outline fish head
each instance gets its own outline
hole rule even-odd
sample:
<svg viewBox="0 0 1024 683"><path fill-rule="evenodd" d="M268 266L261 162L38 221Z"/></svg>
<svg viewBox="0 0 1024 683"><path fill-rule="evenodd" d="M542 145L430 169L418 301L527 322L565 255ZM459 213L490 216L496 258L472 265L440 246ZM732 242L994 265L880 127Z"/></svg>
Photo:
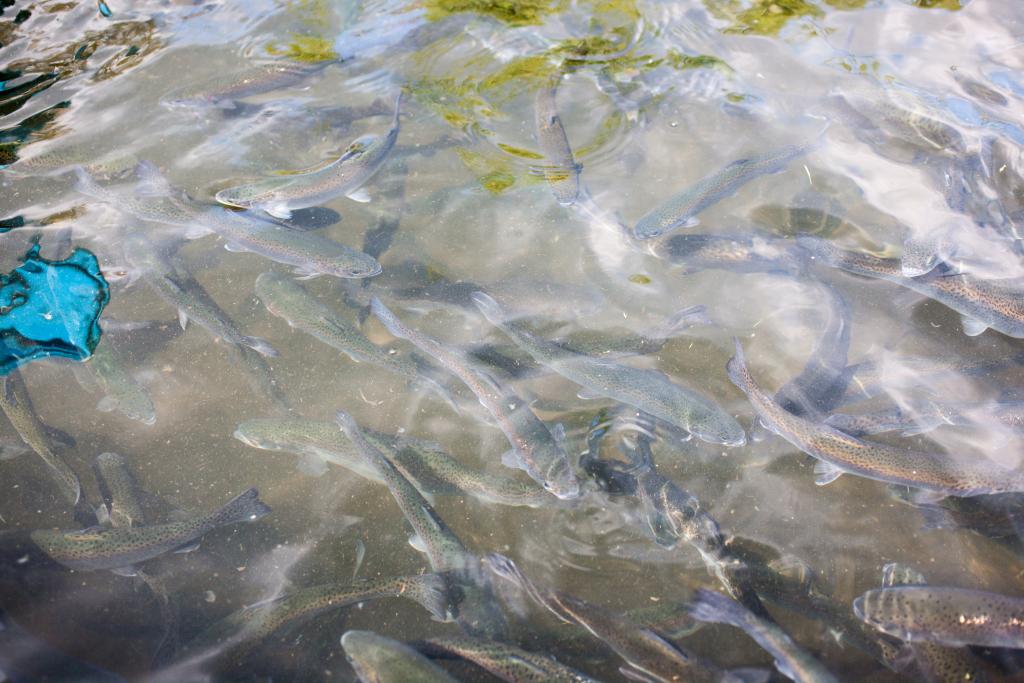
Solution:
<svg viewBox="0 0 1024 683"><path fill-rule="evenodd" d="M234 438L251 447L266 450L283 450L282 441L274 434L274 424L262 421L249 421L239 424L233 434Z"/></svg>
<svg viewBox="0 0 1024 683"><path fill-rule="evenodd" d="M700 424L691 427L690 432L699 439L707 443L718 444L730 447L743 447L747 441L746 434L740 424L734 419L726 415L721 415L704 421Z"/></svg>
<svg viewBox="0 0 1024 683"><path fill-rule="evenodd" d="M380 136L375 134L368 134L359 137L348 146L341 157L341 161L347 162L361 160L371 150L375 147L380 140Z"/></svg>
<svg viewBox="0 0 1024 683"><path fill-rule="evenodd" d="M351 279L366 278L378 275L382 272L382 267L378 261L368 254L360 254L356 257L346 259L343 263L331 264L328 269L328 273L337 277Z"/></svg>
<svg viewBox="0 0 1024 683"><path fill-rule="evenodd" d="M544 489L561 500L569 500L578 498L581 494L580 484L575 472L569 462L567 458L557 458L544 476Z"/></svg>

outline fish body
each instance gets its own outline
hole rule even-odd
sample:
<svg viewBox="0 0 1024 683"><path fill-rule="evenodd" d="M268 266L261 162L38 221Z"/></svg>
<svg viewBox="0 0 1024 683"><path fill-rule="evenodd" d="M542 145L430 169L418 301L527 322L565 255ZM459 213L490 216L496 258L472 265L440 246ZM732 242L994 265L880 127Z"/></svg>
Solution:
<svg viewBox="0 0 1024 683"><path fill-rule="evenodd" d="M570 206L576 202L580 188L579 178L581 167L575 159L557 109L556 96L557 88L539 88L535 96L534 107L537 139L547 165L539 169L540 173L547 181L558 203L564 206Z"/></svg>
<svg viewBox="0 0 1024 683"><path fill-rule="evenodd" d="M183 521L142 527L102 528L69 531L55 530L37 530L30 534L31 540L51 558L68 568L88 571L126 568L173 550L190 546L204 535L217 527L256 520L270 512L270 508L260 501L256 489L248 489L215 512Z"/></svg>
<svg viewBox="0 0 1024 683"><path fill-rule="evenodd" d="M132 265L140 270L141 276L154 292L177 310L183 329L189 320L193 320L216 338L231 344L248 347L266 356L274 356L278 353L266 340L242 334L228 318L204 296L199 296L194 288L187 289L180 281L187 280L182 277L181 269L162 253L160 249L141 232L133 232L124 238L125 255Z"/></svg>
<svg viewBox="0 0 1024 683"><path fill-rule="evenodd" d="M778 238L757 236L753 237L697 234L678 234L671 237L657 247L658 254L689 273L705 270L723 270L731 272L747 273L766 272L770 273L797 274L804 268L805 257L792 245L792 241Z"/></svg>
<svg viewBox="0 0 1024 683"><path fill-rule="evenodd" d="M596 680L557 661L554 657L527 651L510 644L467 637L449 637L447 638L433 638L425 641L420 649L428 654L439 654L454 655L472 662L497 677L509 683L597 683Z"/></svg>
<svg viewBox="0 0 1024 683"><path fill-rule="evenodd" d="M1024 289L1016 282L1006 283L996 280L982 280L966 274L959 274L937 269L919 277L910 278L903 276L899 260L879 258L869 254L842 250L825 240L808 236L802 236L797 239L799 245L805 249L815 258L831 266L859 275L892 282L935 300L961 314L966 335L976 336L989 327L1013 338L1024 338Z"/></svg>
<svg viewBox="0 0 1024 683"><path fill-rule="evenodd" d="M853 608L858 617L880 630L908 642L929 642L954 647L969 645L1021 649L1024 645L1024 599L976 590L941 586L918 585L914 586L899 586L871 590L854 600Z"/></svg>
<svg viewBox="0 0 1024 683"><path fill-rule="evenodd" d="M282 62L254 66L228 73L220 74L213 78L194 84L174 89L161 98L161 103L172 108L180 108L213 107L223 109L234 109L237 105L237 100L272 91L287 88L299 83L323 68L325 64L303 64Z"/></svg>
<svg viewBox="0 0 1024 683"><path fill-rule="evenodd" d="M341 637L341 644L348 660L361 683L457 683L457 680L417 651L402 643L367 631L348 631Z"/></svg>
<svg viewBox="0 0 1024 683"><path fill-rule="evenodd" d="M339 157L332 162L304 170L222 190L215 195L217 201L228 206L243 208L259 208L276 217L288 218L293 210L317 206L343 195L361 199L358 191L379 169L398 138L401 95L396 101L392 127L385 136L365 135L353 141Z"/></svg>
<svg viewBox="0 0 1024 683"><path fill-rule="evenodd" d="M558 498L571 499L580 496L579 483L569 461L559 431L553 434L536 416L522 399L471 364L463 355L408 327L375 297L371 303L371 311L393 335L408 340L465 383L477 397L483 407L489 412L512 446L513 466L521 467L536 481Z"/></svg>
<svg viewBox="0 0 1024 683"><path fill-rule="evenodd" d="M145 526L145 517L138 496L139 488L134 476L128 466L127 459L119 454L107 452L99 455L94 462L93 467L97 477L110 525L114 527Z"/></svg>
<svg viewBox="0 0 1024 683"><path fill-rule="evenodd" d="M65 500L73 506L78 504L81 492L81 486L78 477L63 458L51 448L48 436L48 428L43 424L35 410L21 373L16 368L0 379L0 407L22 439L46 463Z"/></svg>
<svg viewBox="0 0 1024 683"><path fill-rule="evenodd" d="M346 584L334 583L303 589L266 601L251 605L235 612L209 627L188 644L187 649L196 653L213 648L234 649L236 653L241 649L254 646L261 640L287 626L342 607L380 599L404 597L413 600L429 611L434 618L443 621L447 618L447 591L444 580L438 574L422 574L413 576L373 579Z"/></svg>
<svg viewBox="0 0 1024 683"><path fill-rule="evenodd" d="M379 449L388 454L396 468L426 494L447 494L466 493L486 502L508 505L538 507L549 504L552 497L541 488L533 484L487 474L466 466L451 456L436 444L409 437L394 437L363 429L365 437ZM335 423L292 419L253 419L239 424L234 435L244 443L256 448L289 451L344 467L368 479L381 481L375 468L368 466L356 448Z"/></svg>
<svg viewBox="0 0 1024 683"><path fill-rule="evenodd" d="M854 436L899 431L904 435L915 435L925 433L943 425L969 426L980 423L970 417L972 413L977 413L982 420L980 424L986 424L985 420L991 420L1009 428L1024 429L1024 401L1010 401L976 405L934 402L930 401L920 405L914 405L909 411L896 406L865 414L833 414L826 420L827 424Z"/></svg>
<svg viewBox="0 0 1024 683"><path fill-rule="evenodd" d="M73 367L76 373L88 374L102 392L103 396L96 408L103 412L116 411L129 418L147 425L153 425L156 421L156 411L148 392L126 371L118 354L109 340L101 340L90 358L86 361Z"/></svg>
<svg viewBox="0 0 1024 683"><path fill-rule="evenodd" d="M918 452L862 441L825 424L816 423L788 412L753 381L745 362L742 348L737 338L735 342L736 353L727 366L728 375L735 385L746 393L763 425L820 462L815 469L819 485L830 483L843 473L851 473L871 479L923 489L939 495L968 496L1024 490L1024 475L989 463L971 459L957 459L945 454Z"/></svg>
<svg viewBox="0 0 1024 683"><path fill-rule="evenodd" d="M651 239L682 227L689 227L697 224L697 216L707 208L732 195L745 184L761 176L781 172L793 160L807 153L813 147L808 145L799 146L789 145L768 153L737 160L674 195L642 217L635 226L633 232L637 239Z"/></svg>
<svg viewBox="0 0 1024 683"><path fill-rule="evenodd" d="M585 388L587 392L621 401L693 434L704 441L731 446L742 446L746 440L744 432L736 420L713 402L697 393L673 383L666 375L657 371L630 367L610 361L572 353L557 345L536 337L519 326L507 322L497 303L483 292L474 295L474 299L485 318L508 335L518 345L538 362Z"/></svg>
<svg viewBox="0 0 1024 683"><path fill-rule="evenodd" d="M838 683L838 679L815 658L794 642L787 632L772 621L759 617L725 595L699 588L695 593L691 610L694 617L701 621L728 624L741 629L774 658L776 668L787 677L798 683Z"/></svg>
<svg viewBox="0 0 1024 683"><path fill-rule="evenodd" d="M58 145L48 144L39 151L34 144L26 148L27 154L22 155L19 147L19 159L7 166L0 166L3 172L17 177L32 176L51 176L63 173L78 165L84 165L88 172L105 176L118 175L131 169L138 161L134 154L122 150L98 154L96 145L91 141L71 143L62 140Z"/></svg>

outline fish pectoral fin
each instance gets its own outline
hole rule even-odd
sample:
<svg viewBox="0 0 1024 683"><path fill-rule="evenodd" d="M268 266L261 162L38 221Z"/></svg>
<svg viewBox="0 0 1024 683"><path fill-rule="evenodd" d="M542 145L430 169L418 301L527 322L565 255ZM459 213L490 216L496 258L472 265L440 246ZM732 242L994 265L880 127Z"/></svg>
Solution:
<svg viewBox="0 0 1024 683"><path fill-rule="evenodd" d="M368 203L372 201L371 196L365 188L359 188L352 191L346 195L348 198L359 203Z"/></svg>
<svg viewBox="0 0 1024 683"><path fill-rule="evenodd" d="M286 203L273 203L261 206L262 210L273 217L285 220L290 219L292 214Z"/></svg>
<svg viewBox="0 0 1024 683"><path fill-rule="evenodd" d="M138 575L138 569L132 565L126 565L128 566L115 568L110 570L113 573L120 576L129 577L134 577Z"/></svg>
<svg viewBox="0 0 1024 683"><path fill-rule="evenodd" d="M590 400L603 398L606 397L602 394L597 392L592 389L584 387L580 389L577 393L577 398L584 400Z"/></svg>
<svg viewBox="0 0 1024 683"><path fill-rule="evenodd" d="M521 457L517 455L514 449L511 449L502 454L501 459L502 465L511 469L517 469L526 470L526 468Z"/></svg>
<svg viewBox="0 0 1024 683"><path fill-rule="evenodd" d="M224 247L228 252L236 253L245 252L249 250L234 243L230 242L225 242Z"/></svg>
<svg viewBox="0 0 1024 683"><path fill-rule="evenodd" d="M96 406L96 409L101 412L113 412L117 407L117 400L110 396L105 396L99 400Z"/></svg>
<svg viewBox="0 0 1024 683"><path fill-rule="evenodd" d="M327 464L323 458L311 453L307 453L300 456L297 468L299 472L306 475L317 477L322 476L328 469Z"/></svg>
<svg viewBox="0 0 1024 683"><path fill-rule="evenodd" d="M922 489L915 489L910 493L909 500L915 505L934 505L940 502L946 498L947 494L941 492Z"/></svg>
<svg viewBox="0 0 1024 683"><path fill-rule="evenodd" d="M842 475L843 471L834 465L821 461L817 461L814 466L815 484L819 486L823 486L832 483Z"/></svg>
<svg viewBox="0 0 1024 683"><path fill-rule="evenodd" d="M178 309L178 317L179 323L182 329L183 330L187 329L188 317L186 313L183 309Z"/></svg>
<svg viewBox="0 0 1024 683"><path fill-rule="evenodd" d="M968 336L973 337L978 336L985 332L988 327L988 325L974 318L966 316L962 316L962 324L964 333Z"/></svg>
<svg viewBox="0 0 1024 683"><path fill-rule="evenodd" d="M190 541L174 549L172 552L176 554L183 554L192 552L198 549L200 545L200 539L195 539L197 540Z"/></svg>
<svg viewBox="0 0 1024 683"><path fill-rule="evenodd" d="M427 553L427 548L425 543L420 535L416 533L411 533L408 540L410 546L416 550L422 553Z"/></svg>

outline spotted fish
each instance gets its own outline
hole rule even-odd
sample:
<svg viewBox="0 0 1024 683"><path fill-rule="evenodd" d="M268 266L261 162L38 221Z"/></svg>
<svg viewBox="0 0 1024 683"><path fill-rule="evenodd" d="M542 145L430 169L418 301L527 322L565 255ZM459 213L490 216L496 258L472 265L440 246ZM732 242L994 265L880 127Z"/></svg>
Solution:
<svg viewBox="0 0 1024 683"><path fill-rule="evenodd" d="M348 660L362 683L459 683L456 679L414 649L400 642L366 631L356 631L352 630L345 633L340 640Z"/></svg>

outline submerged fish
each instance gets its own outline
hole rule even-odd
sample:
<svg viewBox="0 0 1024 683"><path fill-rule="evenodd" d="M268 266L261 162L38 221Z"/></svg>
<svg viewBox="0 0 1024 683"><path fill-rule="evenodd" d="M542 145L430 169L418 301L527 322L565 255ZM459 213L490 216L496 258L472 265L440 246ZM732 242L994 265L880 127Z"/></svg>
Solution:
<svg viewBox="0 0 1024 683"><path fill-rule="evenodd" d="M692 227L698 223L697 216L706 209L734 193L745 184L761 176L781 172L793 160L806 154L813 145L791 145L763 154L737 160L669 198L641 218L632 230L637 239L651 239L681 227Z"/></svg>
<svg viewBox="0 0 1024 683"><path fill-rule="evenodd" d="M909 278L903 275L899 260L885 259L868 254L842 250L828 241L808 236L797 237L798 244L823 263L859 275L889 281L933 299L961 314L965 334L976 337L990 327L1011 337L1024 338L1024 289L1017 283L1004 284L998 280L982 280L966 274L953 273L943 269L937 269L919 277Z"/></svg>
<svg viewBox="0 0 1024 683"><path fill-rule="evenodd" d="M36 412L21 373L16 368L0 379L0 407L22 439L43 461L48 467L64 498L74 507L80 502L81 486L78 477L62 457L51 448L49 439L50 429L42 423Z"/></svg>
<svg viewBox="0 0 1024 683"><path fill-rule="evenodd" d="M492 416L512 446L511 458L503 458L503 462L511 467L524 469L533 479L558 498L571 499L580 496L579 484L564 448L564 430L558 427L552 432L538 419L522 399L471 364L463 355L408 327L374 296L370 309L391 334L409 341L425 353L436 359L444 368L461 379L473 392L484 407Z"/></svg>
<svg viewBox="0 0 1024 683"><path fill-rule="evenodd" d="M417 651L402 643L371 632L349 630L341 637L341 644L350 663L361 683L458 683L457 680Z"/></svg>
<svg viewBox="0 0 1024 683"><path fill-rule="evenodd" d="M1003 468L995 463L975 458L959 458L939 453L925 453L862 441L825 424L816 423L788 412L755 383L747 368L741 343L735 338L735 354L727 366L729 377L737 387L746 393L763 425L818 461L815 467L816 483L823 485L830 483L844 473L852 473L869 479L919 488L937 495L969 496L1012 491L1024 491L1024 474Z"/></svg>
<svg viewBox="0 0 1024 683"><path fill-rule="evenodd" d="M214 107L222 109L232 109L237 107L237 100L272 91L283 89L295 85L324 68L326 62L309 64L282 62L259 65L227 73L223 73L203 81L174 89L161 98L161 104L170 107Z"/></svg>
<svg viewBox="0 0 1024 683"><path fill-rule="evenodd" d="M276 217L288 218L294 210L320 205L343 194L357 201L368 201L368 196L359 189L379 170L398 137L401 94L396 100L392 127L385 136L365 135L353 141L336 160L310 168L222 190L215 195L217 201L228 206L243 208L259 208Z"/></svg>
<svg viewBox="0 0 1024 683"><path fill-rule="evenodd" d="M733 236L698 234L679 234L671 237L656 248L658 255L677 265L682 266L683 272L690 273L706 270L721 270L744 273L766 272L771 273L795 274L802 271L806 259L793 245L791 240L767 236Z"/></svg>
<svg viewBox="0 0 1024 683"><path fill-rule="evenodd" d="M1024 400L972 405L929 401L915 404L908 409L895 406L878 411L862 414L832 414L825 423L854 436L867 435L894 431L898 431L907 436L922 434L944 425L965 426L980 425L985 426L997 423L1007 427L1018 429L1024 428ZM981 419L972 419L972 413Z"/></svg>
<svg viewBox="0 0 1024 683"><path fill-rule="evenodd" d="M635 407L655 417L687 431L707 442L732 446L742 446L746 440L743 430L734 418L713 402L697 393L675 384L664 374L654 370L634 368L603 359L598 359L570 352L555 344L538 338L517 325L506 322L506 318L496 301L481 292L474 295L474 301L486 319L504 332L537 361L559 374L584 387L587 395L606 396Z"/></svg>
<svg viewBox="0 0 1024 683"><path fill-rule="evenodd" d="M126 370L119 355L109 339L101 339L91 357L83 363L76 363L72 368L80 383L87 387L91 385L96 385L103 394L96 408L102 412L116 411L129 418L147 425L155 424L157 415L152 400L148 393Z"/></svg>
<svg viewBox="0 0 1024 683"><path fill-rule="evenodd" d="M409 437L394 437L363 429L365 437L379 449L387 453L395 466L404 476L414 481L418 489L427 494L469 494L485 502L505 505L539 507L552 503L551 495L535 484L493 475L466 466L443 450L439 445ZM233 436L249 446L269 450L282 450L301 454L305 460L299 467L312 474L322 473L326 462L342 466L368 479L381 481L375 469L369 466L356 448L335 423L292 419L255 419L240 423Z"/></svg>
<svg viewBox="0 0 1024 683"><path fill-rule="evenodd" d="M72 657L26 631L17 624L4 612L0 610L0 668L5 678L13 683L126 683L124 678Z"/></svg>
<svg viewBox="0 0 1024 683"><path fill-rule="evenodd" d="M984 671L967 648L952 648L932 643L922 642L909 644L919 674L930 683L954 683L959 682L984 683L988 680ZM883 567L882 582L883 588L901 585L926 585L925 576L908 566L891 563Z"/></svg>
<svg viewBox="0 0 1024 683"><path fill-rule="evenodd" d="M426 555L434 572L448 572L450 578L462 592L463 599L458 605L458 619L461 626L471 633L500 638L507 630L504 617L497 608L490 584L480 567L480 560L471 553L420 493L395 467L387 457L369 441L353 418L340 410L337 415L338 424L359 451L367 463L374 468L385 483L415 534L410 543Z"/></svg>
<svg viewBox="0 0 1024 683"><path fill-rule="evenodd" d="M456 656L472 662L497 677L509 683L598 683L596 680L561 663L551 656L527 651L507 643L466 637L430 638L419 645L417 649L431 656Z"/></svg>
<svg viewBox="0 0 1024 683"><path fill-rule="evenodd" d="M187 645L186 649L195 654L214 649L221 651L232 650L236 655L253 647L261 640L283 628L334 609L385 598L406 598L417 602L439 621L447 621L448 597L445 582L438 574L418 574L420 575L372 579L346 584L335 583L303 589L266 601L251 605L235 612L207 628Z"/></svg>
<svg viewBox="0 0 1024 683"><path fill-rule="evenodd" d="M546 179L558 203L564 206L570 206L576 202L579 192L579 177L581 166L576 162L558 112L556 100L557 87L542 87L537 91L534 102L534 107L537 139L547 165L538 168L539 173Z"/></svg>
<svg viewBox="0 0 1024 683"><path fill-rule="evenodd" d="M203 535L216 528L237 523L254 521L270 512L270 508L259 501L257 489L248 489L213 513L178 522L140 527L76 530L72 531L46 530L32 531L30 539L51 558L68 568L79 570L103 570L124 569L171 551L192 547Z"/></svg>
<svg viewBox="0 0 1024 683"><path fill-rule="evenodd" d="M155 293L178 311L179 320L183 329L189 320L193 320L216 338L232 344L248 347L266 356L276 356L277 352L266 340L242 334L228 318L208 300L208 296L198 296L197 285L187 288L182 284L191 280L177 264L172 262L143 232L133 231L124 238L123 243L126 259L141 272L141 276Z"/></svg>
<svg viewBox="0 0 1024 683"><path fill-rule="evenodd" d="M870 590L853 601L853 609L857 616L881 631L908 642L930 642L955 647L970 645L1024 649L1024 599L976 590L938 586L897 586L888 588Z"/></svg>
<svg viewBox="0 0 1024 683"><path fill-rule="evenodd" d="M692 615L701 621L728 624L741 629L774 658L776 668L787 677L799 683L838 683L838 679L815 658L794 642L787 632L772 621L759 617L725 595L699 588L695 593L692 605Z"/></svg>
<svg viewBox="0 0 1024 683"><path fill-rule="evenodd" d="M119 527L145 526L145 517L137 495L138 486L124 456L115 453L107 452L99 455L93 463L101 493L106 517L112 527Z"/></svg>
<svg viewBox="0 0 1024 683"><path fill-rule="evenodd" d="M283 319L292 327L300 330L345 354L355 362L365 362L383 368L407 379L414 385L418 385L435 393L452 406L453 401L444 388L424 373L425 367L417 363L414 357L400 355L373 343L354 326L322 304L292 279L273 272L265 272L257 278L255 286L256 294L272 314Z"/></svg>

